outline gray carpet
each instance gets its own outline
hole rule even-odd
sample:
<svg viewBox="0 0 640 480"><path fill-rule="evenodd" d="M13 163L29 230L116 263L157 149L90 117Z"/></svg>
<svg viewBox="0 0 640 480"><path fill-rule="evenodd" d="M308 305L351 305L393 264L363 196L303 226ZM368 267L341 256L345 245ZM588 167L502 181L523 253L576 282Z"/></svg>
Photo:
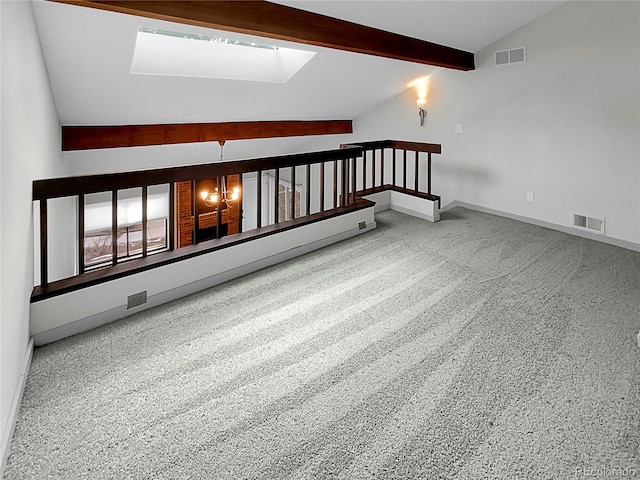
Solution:
<svg viewBox="0 0 640 480"><path fill-rule="evenodd" d="M7 479L147 479L323 478L518 479L623 478L640 478L640 350L635 342L640 325L640 254L498 217L457 208L444 214L436 225L391 211L378 215L375 231L104 327L35 350L6 474Z"/></svg>

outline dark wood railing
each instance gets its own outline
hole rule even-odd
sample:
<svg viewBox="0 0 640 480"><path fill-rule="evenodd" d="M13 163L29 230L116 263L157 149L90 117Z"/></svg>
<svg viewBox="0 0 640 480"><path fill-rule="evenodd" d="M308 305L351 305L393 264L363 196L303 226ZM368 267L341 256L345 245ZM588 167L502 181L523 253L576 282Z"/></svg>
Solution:
<svg viewBox="0 0 640 480"><path fill-rule="evenodd" d="M440 198L431 194L431 153L440 153L440 146L413 142L382 141L342 146L337 150L256 159L108 174L48 179L33 181L33 200L39 202L40 223L40 284L35 287L31 298L33 302L179 261L304 225L372 206L371 202L360 197L370 192L391 188L436 200ZM196 180L215 179L219 188L223 177L237 176L242 187L243 175L256 175L256 228L242 232L242 192L239 202L237 233L221 235L221 208L219 202L215 214L217 221L216 238L180 248L176 237L176 185L182 182L191 182L194 197ZM136 258L126 261L119 261L117 250L118 213L118 192L126 189L141 188L142 208L142 226L147 224L147 192L151 186L169 185L168 203L167 250L151 255L147 250L146 226L142 228L142 254ZM76 275L49 282L48 235L48 200L66 197L76 198L78 235ZM85 234L85 194L111 193L111 217L112 251L106 268L86 269L84 264ZM297 214L292 201L286 222L279 220L278 187L281 173L287 170L289 185L305 185L305 195L300 200L303 206ZM418 173L418 154L425 151L428 156L426 193L419 191L419 177L415 174L414 189L407 188L407 151L415 152L415 173ZM274 175L275 192L272 202L275 221L271 223L262 218L262 175ZM384 151L393 149L393 175L391 184L384 182ZM404 151L403 186L396 185L396 151ZM311 209L312 201L317 201L318 208ZM311 173L314 165L317 173L317 178ZM325 173L331 169L328 183ZM367 181L369 167L372 181ZM375 153L380 152L378 163Z"/></svg>
<svg viewBox="0 0 640 480"><path fill-rule="evenodd" d="M358 147L346 149L256 159L108 174L48 179L33 181L33 200L39 202L40 222L40 284L34 288L31 300L35 301L196 256L299 226L364 208L372 203L358 198L350 188L347 180L353 176L352 172L357 157L362 155L363 149ZM244 174L257 174L257 228L249 232L242 232L242 214L239 215L238 233L220 238L220 228L216 229L218 239L176 249L175 226L175 185L181 182L194 182L204 179L217 179L219 186L221 178L238 175L241 183ZM142 228L143 240L142 256L126 262L118 262L116 233L118 228L117 205L118 191L139 187L142 192L142 225L146 223L146 193L150 186L169 184L169 210L167 251L150 255L146 253L146 228ZM71 277L49 282L48 200L65 197L77 197L78 253L77 274ZM111 192L111 204L112 258L107 268L85 271L84 264L84 195L103 192ZM275 185L278 185L280 172L289 168L292 185L296 183L295 169L304 165L306 189L304 215L295 219L295 208L290 211L291 220L279 221L278 188L274 188L273 206L275 211L275 223L266 226L262 215L261 176L267 172L275 170ZM323 199L318 212L310 213L311 193L311 165L319 164L322 172L326 165L331 164L334 171L330 209L325 207L324 196L329 187L321 180L321 186L314 192ZM222 217L218 202L217 215L218 228Z"/></svg>
<svg viewBox="0 0 640 480"><path fill-rule="evenodd" d="M344 148L350 148L359 147L363 149L362 172L361 186L357 190L356 195L363 196L380 191L392 189L404 193L437 201L440 208L440 197L431 193L431 174L432 154L441 154L441 144L387 140L347 144L340 145ZM385 172L385 153L391 156L391 175ZM413 161L412 184L408 182L408 165L411 160ZM423 157L425 165L423 171L420 167L422 153L427 154ZM420 188L421 179L425 179L423 189ZM398 175L398 166L401 166L401 174ZM407 157L412 153L413 159Z"/></svg>

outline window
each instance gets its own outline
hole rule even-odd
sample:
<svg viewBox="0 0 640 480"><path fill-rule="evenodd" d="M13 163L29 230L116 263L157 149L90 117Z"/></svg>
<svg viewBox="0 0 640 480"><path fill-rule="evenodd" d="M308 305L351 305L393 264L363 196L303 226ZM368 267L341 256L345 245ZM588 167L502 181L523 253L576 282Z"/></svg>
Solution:
<svg viewBox="0 0 640 480"><path fill-rule="evenodd" d="M84 227L84 266L88 270L111 265L113 261L112 201L111 191L85 195ZM116 235L117 261L121 262L142 257L143 253L142 194L141 187L117 191L117 217L118 221ZM148 186L147 197L146 251L148 255L168 250L168 233L169 189L168 185Z"/></svg>
<svg viewBox="0 0 640 480"><path fill-rule="evenodd" d="M104 266L112 263L112 233L111 228L97 231L85 232L84 252L85 264L86 268ZM142 243L142 223L120 227L117 231L117 252L118 262L141 257L143 252ZM147 254L152 254L167 249L167 218L147 221Z"/></svg>
<svg viewBox="0 0 640 480"><path fill-rule="evenodd" d="M132 64L131 73L138 74L209 78L266 82L285 83L291 78L308 62L314 57L316 52L262 44L249 41L215 37L143 27L139 26Z"/></svg>

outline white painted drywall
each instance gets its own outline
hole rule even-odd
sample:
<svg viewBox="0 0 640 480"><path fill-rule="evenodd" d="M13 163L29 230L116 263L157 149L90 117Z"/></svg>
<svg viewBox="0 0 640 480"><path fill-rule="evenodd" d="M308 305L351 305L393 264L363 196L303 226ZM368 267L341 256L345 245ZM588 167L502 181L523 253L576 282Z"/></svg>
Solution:
<svg viewBox="0 0 640 480"><path fill-rule="evenodd" d="M368 228L375 228L374 207L369 207L324 221L314 223L228 248L126 277L54 297L31 304L31 330L36 340L36 344L60 338L59 332L69 335L136 312L145 307L126 310L127 296L146 290L150 301L147 307L174 299L229 279L224 276L229 272L240 272L245 273L272 264L271 260L278 261L307 252L309 244L316 248L367 231L358 229L359 222L365 222Z"/></svg>
<svg viewBox="0 0 640 480"><path fill-rule="evenodd" d="M416 106L416 93L411 89L355 120L353 135L318 140L304 147L311 150L334 147L336 141L354 142L389 138L442 144L442 155L433 155L433 193L441 195L443 206L455 200L565 227L569 224L570 211L579 211L606 218L607 236L638 244L640 238L640 2L586 2L578 1L566 3L476 54L476 71L469 72L444 70L431 77L427 103L428 116L424 127L420 128ZM493 65L493 51L527 46L527 63L498 67ZM527 202L527 192L534 192L535 202ZM464 125L463 133L454 133L455 125Z"/></svg>
<svg viewBox="0 0 640 480"><path fill-rule="evenodd" d="M18 389L29 338L29 300L33 285L33 253L34 243L31 193L33 179L67 175L60 151L60 127L43 60L38 35L34 21L31 2L1 1L0 5L1 19L1 112L0 215L1 221L0 248L0 295L2 299L0 309L1 364L0 387L0 435L4 442L10 430L12 405ZM61 256L53 260L54 271L60 271L56 261L64 262L68 260Z"/></svg>

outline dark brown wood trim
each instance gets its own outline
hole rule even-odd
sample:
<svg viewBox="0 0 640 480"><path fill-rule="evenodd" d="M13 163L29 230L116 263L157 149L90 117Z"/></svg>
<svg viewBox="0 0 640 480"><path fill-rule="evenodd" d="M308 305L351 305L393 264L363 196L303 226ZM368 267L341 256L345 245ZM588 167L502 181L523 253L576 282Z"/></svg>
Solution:
<svg viewBox="0 0 640 480"><path fill-rule="evenodd" d="M258 170L257 173L256 196L256 200L257 204L256 211L257 219L256 224L257 228L261 228L262 226L262 170Z"/></svg>
<svg viewBox="0 0 640 480"><path fill-rule="evenodd" d="M127 1L69 0L53 0L58 2L192 25L229 31L347 51L466 71L475 69L473 53L318 14L265 1L157 1L131 0Z"/></svg>
<svg viewBox="0 0 640 480"><path fill-rule="evenodd" d="M385 184L380 186L363 190L357 191L357 196L362 197L376 193L392 190L401 193L412 196L422 198L433 201L440 201L440 196L401 187L389 184Z"/></svg>
<svg viewBox="0 0 640 480"><path fill-rule="evenodd" d="M418 142L391 140L381 140L383 141L360 142L341 144L340 147L344 148L361 147L365 150L369 150L386 148L410 150L410 151L429 152L437 154L441 154L441 144L435 144Z"/></svg>
<svg viewBox="0 0 640 480"><path fill-rule="evenodd" d="M319 186L320 200L320 210L321 212L325 211L325 164L323 161L320 165L319 183L320 187Z"/></svg>
<svg viewBox="0 0 640 480"><path fill-rule="evenodd" d="M47 199L42 199L40 202L40 278L41 285L45 286L48 285L48 216Z"/></svg>
<svg viewBox="0 0 640 480"><path fill-rule="evenodd" d="M64 151L173 144L282 137L337 134L349 134L353 132L351 120L325 120L321 121L263 121L212 123L195 123L97 126L62 126L62 150Z"/></svg>
<svg viewBox="0 0 640 480"><path fill-rule="evenodd" d="M366 149L363 153L362 178L362 189L366 189L367 164L367 152Z"/></svg>
<svg viewBox="0 0 640 480"><path fill-rule="evenodd" d="M351 170L353 173L351 180L352 180L351 191L352 201L355 202L356 200L357 190L356 181L357 183L356 172L357 158L352 158L351 161ZM349 201L349 194L347 194L348 203ZM347 168L347 172L348 174L348 170Z"/></svg>
<svg viewBox="0 0 640 480"><path fill-rule="evenodd" d="M295 203L296 181L296 167L292 165L291 170L291 189L290 212L290 218L295 218L295 209L296 201Z"/></svg>
<svg viewBox="0 0 640 480"><path fill-rule="evenodd" d="M148 187L143 185L141 194L142 198L142 236L142 256L145 257L147 256L148 231Z"/></svg>
<svg viewBox="0 0 640 480"><path fill-rule="evenodd" d="M81 194L102 192L114 189L123 189L139 187L145 185L155 185L173 182L189 181L210 178L214 178L218 176L246 173L296 165L311 164L362 155L362 148L357 146L342 149L271 157L239 161L234 161L211 164L163 168L150 170L97 175L67 177L33 181L33 200L37 201L45 198L56 198Z"/></svg>
<svg viewBox="0 0 640 480"><path fill-rule="evenodd" d="M431 174L432 156L431 152L428 153L427 166L427 193L431 195Z"/></svg>
<svg viewBox="0 0 640 480"><path fill-rule="evenodd" d="M417 150L415 153L414 178L414 190L417 191L419 190L419 153Z"/></svg>
<svg viewBox="0 0 640 480"><path fill-rule="evenodd" d="M392 154L392 184L395 185L396 185L396 151L397 150L393 149Z"/></svg>
<svg viewBox="0 0 640 480"><path fill-rule="evenodd" d="M77 196L78 200L78 218L77 245L80 247L77 249L78 259L78 270L79 274L85 273L85 231L85 197L83 194Z"/></svg>
<svg viewBox="0 0 640 480"><path fill-rule="evenodd" d="M243 174L238 175L239 181L239 188L241 193L238 202L238 233L242 233L243 229L243 218L244 214L243 207L243 200L244 196L243 193L244 191Z"/></svg>
<svg viewBox="0 0 640 480"><path fill-rule="evenodd" d="M306 167L306 180L305 203L305 215L309 215L310 211L311 199L311 165L307 164Z"/></svg>
<svg viewBox="0 0 640 480"><path fill-rule="evenodd" d="M118 207L118 191L115 189L111 191L112 197L111 196L112 203L112 265L116 265L118 256L117 248L118 232L118 219L117 215Z"/></svg>
<svg viewBox="0 0 640 480"><path fill-rule="evenodd" d="M169 250L173 250L175 247L176 218L176 212L175 189L175 182L169 182L169 218L167 227L169 236L168 242L168 246Z"/></svg>
<svg viewBox="0 0 640 480"><path fill-rule="evenodd" d="M363 199L358 199L356 203L329 211L310 215L221 238L178 249L120 263L115 266L104 269L91 271L77 276L49 283L47 286L39 286L35 287L31 296L31 303L36 302L88 287L174 263L261 238L331 218L374 206L376 203Z"/></svg>
<svg viewBox="0 0 640 480"><path fill-rule="evenodd" d="M403 188L406 189L407 183L407 149L403 150Z"/></svg>

